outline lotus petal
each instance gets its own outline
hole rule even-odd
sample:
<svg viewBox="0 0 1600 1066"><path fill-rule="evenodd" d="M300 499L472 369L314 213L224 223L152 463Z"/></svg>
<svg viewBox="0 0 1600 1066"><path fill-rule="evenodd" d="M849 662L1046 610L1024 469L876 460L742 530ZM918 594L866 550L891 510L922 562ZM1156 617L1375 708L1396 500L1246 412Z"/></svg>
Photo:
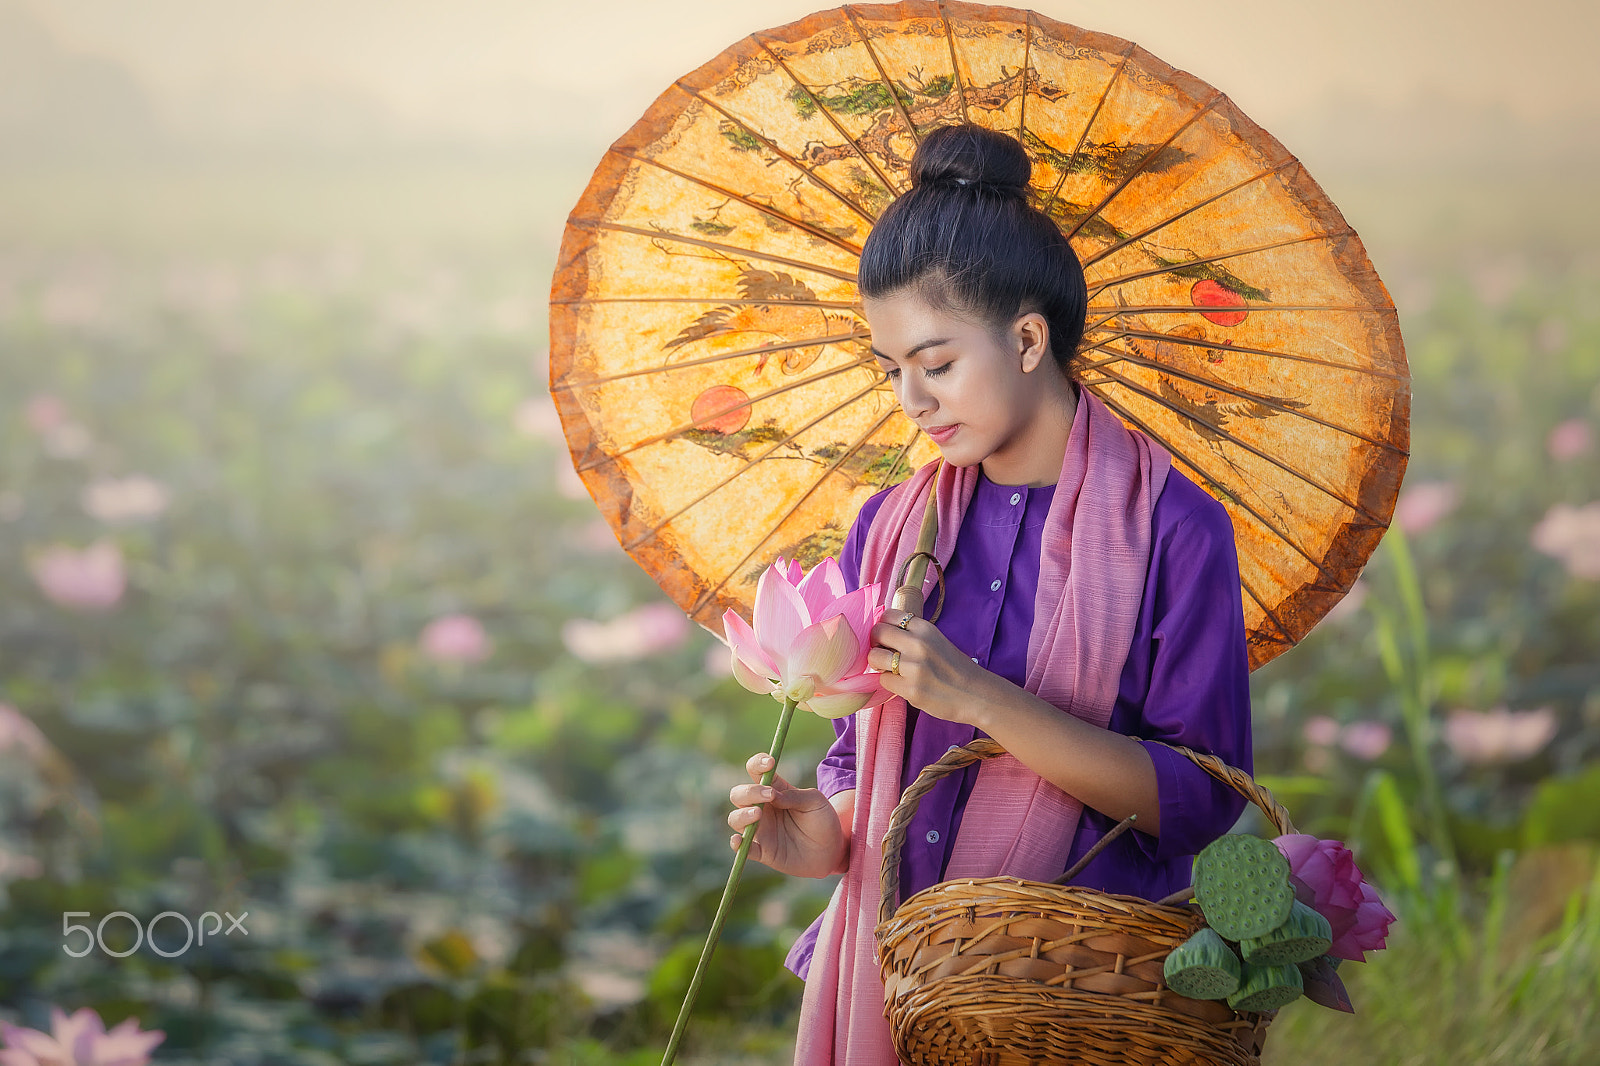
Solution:
<svg viewBox="0 0 1600 1066"><path fill-rule="evenodd" d="M814 695L806 704L806 709L824 718L833 719L843 718L859 710L868 703L868 694L856 692L843 692L832 695Z"/></svg>
<svg viewBox="0 0 1600 1066"><path fill-rule="evenodd" d="M883 688L879 682L880 673L874 671L864 674L851 675L819 691L820 695L829 696L847 693L864 695L866 699L862 707L877 707L893 698L894 694Z"/></svg>
<svg viewBox="0 0 1600 1066"><path fill-rule="evenodd" d="M843 573L834 557L825 558L800 581L797 587L806 603L809 615L814 621L822 619L822 611L848 594Z"/></svg>
<svg viewBox="0 0 1600 1066"><path fill-rule="evenodd" d="M829 685L844 677L851 666L859 657L859 645L854 631L845 618L833 616L803 629L789 649L783 674L786 679L801 673L814 675L819 685Z"/></svg>
<svg viewBox="0 0 1600 1066"><path fill-rule="evenodd" d="M758 582L753 615L753 628L761 644L772 660L780 663L798 635L811 621L804 601L796 587L785 579L777 568L773 567L764 572Z"/></svg>
<svg viewBox="0 0 1600 1066"><path fill-rule="evenodd" d="M730 655L733 675L740 685L748 690L758 694L769 694L775 692L777 687L775 680L751 669L740 656L737 651L730 650Z"/></svg>
<svg viewBox="0 0 1600 1066"><path fill-rule="evenodd" d="M732 608L725 611L723 618L725 636L736 655L741 658L752 672L761 673L770 678L776 678L779 674L776 662L761 645L756 633Z"/></svg>

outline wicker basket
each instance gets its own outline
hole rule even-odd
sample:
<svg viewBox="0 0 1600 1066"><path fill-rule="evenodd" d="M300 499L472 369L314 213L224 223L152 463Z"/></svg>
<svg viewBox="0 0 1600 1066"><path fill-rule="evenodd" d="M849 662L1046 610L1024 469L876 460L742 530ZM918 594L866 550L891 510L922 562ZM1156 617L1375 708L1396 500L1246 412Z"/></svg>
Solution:
<svg viewBox="0 0 1600 1066"><path fill-rule="evenodd" d="M1175 995L1164 984L1165 955L1206 923L1194 905L1165 905L1130 896L1007 877L947 881L925 889L897 907L900 857L907 827L921 799L938 779L974 762L1006 753L996 741L979 739L924 769L896 807L883 848L881 920L875 930L886 994L886 1009L900 1059L916 1066L962 1066L1207 1064L1257 1066L1266 1028L1276 1013L1235 1012L1223 1002L1197 1000ZM1295 833L1286 810L1246 774L1214 758L1174 744L1173 748L1254 802L1281 833Z"/></svg>

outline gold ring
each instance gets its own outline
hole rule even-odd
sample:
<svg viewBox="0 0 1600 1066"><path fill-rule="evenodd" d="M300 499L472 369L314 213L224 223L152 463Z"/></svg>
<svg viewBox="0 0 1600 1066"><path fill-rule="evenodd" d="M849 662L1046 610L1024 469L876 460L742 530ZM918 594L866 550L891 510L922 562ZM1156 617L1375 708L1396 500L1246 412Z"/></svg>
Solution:
<svg viewBox="0 0 1600 1066"><path fill-rule="evenodd" d="M899 667L901 656L901 651L895 650L892 654L889 668L889 672L899 674Z"/></svg>
<svg viewBox="0 0 1600 1066"><path fill-rule="evenodd" d="M896 623L897 627L903 631L908 630L909 622L913 616L912 613L908 612L903 617L900 622Z"/></svg>

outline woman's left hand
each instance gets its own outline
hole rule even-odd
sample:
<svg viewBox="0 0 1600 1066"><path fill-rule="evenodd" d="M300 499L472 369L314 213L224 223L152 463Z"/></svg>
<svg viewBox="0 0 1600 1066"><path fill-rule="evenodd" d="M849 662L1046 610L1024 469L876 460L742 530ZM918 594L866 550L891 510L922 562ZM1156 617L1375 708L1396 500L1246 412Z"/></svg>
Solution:
<svg viewBox="0 0 1600 1066"><path fill-rule="evenodd" d="M898 624L907 612L889 609L869 633L874 645L868 652L868 665L882 672L879 681L883 688L930 715L944 720L976 725L972 715L982 704L982 687L995 677L954 646L932 621L913 615L904 631ZM891 671L895 652L900 652L896 671Z"/></svg>

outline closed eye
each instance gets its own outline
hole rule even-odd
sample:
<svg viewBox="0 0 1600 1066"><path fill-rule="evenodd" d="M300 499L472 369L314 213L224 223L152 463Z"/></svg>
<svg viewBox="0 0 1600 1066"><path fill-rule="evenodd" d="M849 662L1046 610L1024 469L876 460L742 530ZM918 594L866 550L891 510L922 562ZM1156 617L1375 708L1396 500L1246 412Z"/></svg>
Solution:
<svg viewBox="0 0 1600 1066"><path fill-rule="evenodd" d="M929 368L924 371L925 375L929 377L936 377L948 371L953 364L947 363L937 367ZM897 376L899 372L898 368L892 368L884 371L886 377L893 379Z"/></svg>

